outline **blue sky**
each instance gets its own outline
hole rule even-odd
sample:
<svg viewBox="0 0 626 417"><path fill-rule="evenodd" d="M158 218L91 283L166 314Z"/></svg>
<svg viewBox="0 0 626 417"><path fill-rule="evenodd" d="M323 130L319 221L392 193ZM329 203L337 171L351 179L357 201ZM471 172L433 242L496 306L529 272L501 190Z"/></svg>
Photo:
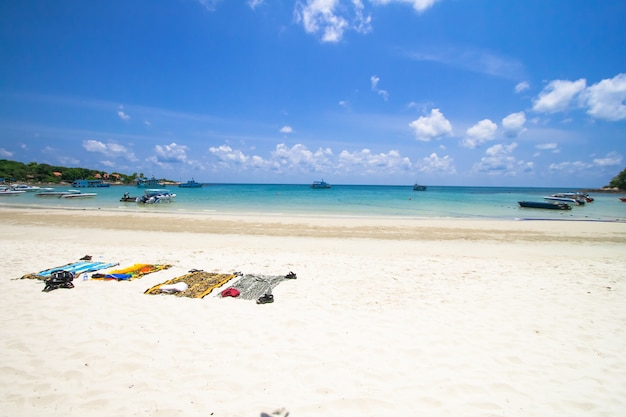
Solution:
<svg viewBox="0 0 626 417"><path fill-rule="evenodd" d="M605 185L626 166L626 8L624 0L300 0L133 0L83 1L19 0L0 3L0 158L148 175L184 181L267 183L307 183L324 178L334 184L399 184L598 187Z"/></svg>

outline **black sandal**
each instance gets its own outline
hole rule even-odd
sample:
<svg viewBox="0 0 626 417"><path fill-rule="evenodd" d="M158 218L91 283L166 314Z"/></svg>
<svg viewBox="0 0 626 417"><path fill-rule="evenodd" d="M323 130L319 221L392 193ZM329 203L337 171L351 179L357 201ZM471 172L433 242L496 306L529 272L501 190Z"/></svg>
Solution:
<svg viewBox="0 0 626 417"><path fill-rule="evenodd" d="M274 299L272 294L264 294L264 295L257 299L257 304L273 303Z"/></svg>

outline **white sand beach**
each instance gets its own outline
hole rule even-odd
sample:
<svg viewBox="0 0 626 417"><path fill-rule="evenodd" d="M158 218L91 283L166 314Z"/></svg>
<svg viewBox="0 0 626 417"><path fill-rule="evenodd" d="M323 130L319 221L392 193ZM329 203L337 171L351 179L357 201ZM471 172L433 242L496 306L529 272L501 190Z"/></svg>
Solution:
<svg viewBox="0 0 626 417"><path fill-rule="evenodd" d="M605 222L376 219L360 218L296 218L103 212L99 211L0 208L2 255L0 290L3 324L0 328L0 417L103 416L186 416L255 417L284 407L290 417L437 416L626 416L626 224ZM279 275L294 271L298 279L284 281L274 289L275 303L259 305L252 300L208 296L202 299L143 294L149 287L192 270ZM75 288L42 292L43 282L19 277L75 261L88 253L95 260L118 262L121 267L139 263L166 263L174 266L129 282L75 279Z"/></svg>

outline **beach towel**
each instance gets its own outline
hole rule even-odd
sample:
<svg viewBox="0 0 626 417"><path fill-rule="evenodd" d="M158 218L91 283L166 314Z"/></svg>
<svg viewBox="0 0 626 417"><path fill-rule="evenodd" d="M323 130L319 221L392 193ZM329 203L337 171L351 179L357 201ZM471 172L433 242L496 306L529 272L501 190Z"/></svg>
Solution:
<svg viewBox="0 0 626 417"><path fill-rule="evenodd" d="M209 294L213 290L220 287L231 280L239 276L237 273L227 274L206 272L201 270L194 270L186 274L169 280L154 286L145 291L145 294L172 294L179 297L202 298ZM187 285L187 289L183 291L163 291L161 287L166 286L167 289L172 288L171 285L183 282Z"/></svg>
<svg viewBox="0 0 626 417"><path fill-rule="evenodd" d="M27 274L21 277L21 279L33 279L44 280L52 275L55 271L65 271L73 273L74 275L78 275L84 273L92 272L112 267L118 265L118 263L102 262L80 261L45 270L40 272Z"/></svg>
<svg viewBox="0 0 626 417"><path fill-rule="evenodd" d="M295 273L291 272L286 275L271 275L249 274L245 274L231 287L239 292L238 298L249 300L257 299L266 294L271 294L273 289L285 280L297 278Z"/></svg>
<svg viewBox="0 0 626 417"><path fill-rule="evenodd" d="M106 274L93 274L91 279L112 280L132 280L140 278L145 275L162 270L170 268L172 265L164 264L135 264L129 267L112 271Z"/></svg>

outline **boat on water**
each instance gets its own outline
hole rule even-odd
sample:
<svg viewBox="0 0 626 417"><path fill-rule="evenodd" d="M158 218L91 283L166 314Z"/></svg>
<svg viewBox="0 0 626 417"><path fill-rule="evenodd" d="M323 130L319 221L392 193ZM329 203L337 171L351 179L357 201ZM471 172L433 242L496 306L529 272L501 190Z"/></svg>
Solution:
<svg viewBox="0 0 626 417"><path fill-rule="evenodd" d="M545 202L523 201L519 201L518 203L520 207L525 208L547 209L552 210L571 210L571 206L567 203L555 201L556 202Z"/></svg>
<svg viewBox="0 0 626 417"><path fill-rule="evenodd" d="M619 201L626 202L626 197L620 197L619 199L621 200Z"/></svg>
<svg viewBox="0 0 626 417"><path fill-rule="evenodd" d="M59 198L64 199L75 199L88 198L92 198L97 196L97 193L84 193L79 190L70 190L71 192L64 194L60 195Z"/></svg>
<svg viewBox="0 0 626 417"><path fill-rule="evenodd" d="M106 182L101 181L103 180L90 180L82 179L80 180L76 180L72 182L72 187L77 188L93 188L106 187L110 187L110 183Z"/></svg>
<svg viewBox="0 0 626 417"><path fill-rule="evenodd" d="M80 190L75 190L71 189L66 191L58 191L54 189L47 189L36 193L35 196L38 197L59 198L64 195L81 193L80 192Z"/></svg>
<svg viewBox="0 0 626 417"><path fill-rule="evenodd" d="M568 192L564 193L559 193L553 194L549 197L557 198L572 199L576 201L579 205L583 205L586 203L595 201L595 200L586 193L578 192Z"/></svg>
<svg viewBox="0 0 626 417"><path fill-rule="evenodd" d="M563 196L558 194L554 194L554 195L544 197L545 200L556 202L560 202L569 203L575 205L584 205L586 201L576 198Z"/></svg>
<svg viewBox="0 0 626 417"><path fill-rule="evenodd" d="M185 183L180 183L179 186L181 188L200 188L204 185L202 183L198 183L194 179L190 180L189 180Z"/></svg>
<svg viewBox="0 0 626 417"><path fill-rule="evenodd" d="M18 196L27 192L26 191L16 190L15 190L8 187L2 187L0 190L0 196L6 196L4 197L13 196Z"/></svg>
<svg viewBox="0 0 626 417"><path fill-rule="evenodd" d="M421 185L417 183L416 182L413 186L413 191L426 191L427 189L428 188L424 185Z"/></svg>
<svg viewBox="0 0 626 417"><path fill-rule="evenodd" d="M332 186L323 180L320 181L315 181L311 184L311 188L314 189L328 189Z"/></svg>
<svg viewBox="0 0 626 417"><path fill-rule="evenodd" d="M120 198L120 202L136 202L138 197L136 196L129 196L131 195L127 192L125 193L124 193L123 197Z"/></svg>
<svg viewBox="0 0 626 417"><path fill-rule="evenodd" d="M35 192L40 190L41 188L37 186L33 186L25 184L12 184L11 187L12 190L16 191Z"/></svg>
<svg viewBox="0 0 626 417"><path fill-rule="evenodd" d="M136 186L139 188L151 188L162 187L163 185L162 183L153 176L149 179L145 178L138 178L136 181Z"/></svg>
<svg viewBox="0 0 626 417"><path fill-rule="evenodd" d="M136 202L142 204L150 204L169 203L174 201L176 194L171 193L168 189L146 189L143 196L137 197Z"/></svg>

